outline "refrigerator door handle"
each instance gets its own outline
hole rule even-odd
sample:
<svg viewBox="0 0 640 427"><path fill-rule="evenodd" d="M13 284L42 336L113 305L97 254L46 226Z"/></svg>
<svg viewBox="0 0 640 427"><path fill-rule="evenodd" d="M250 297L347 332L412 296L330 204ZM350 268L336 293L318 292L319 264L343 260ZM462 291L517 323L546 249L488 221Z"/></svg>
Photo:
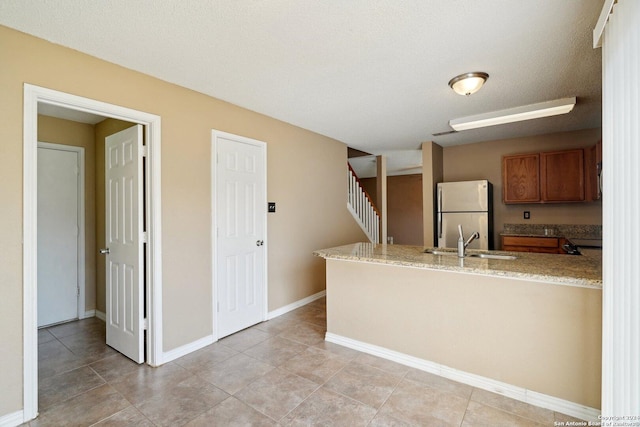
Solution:
<svg viewBox="0 0 640 427"><path fill-rule="evenodd" d="M440 240L442 237L442 215L443 217L442 208L442 187L438 188L438 236Z"/></svg>

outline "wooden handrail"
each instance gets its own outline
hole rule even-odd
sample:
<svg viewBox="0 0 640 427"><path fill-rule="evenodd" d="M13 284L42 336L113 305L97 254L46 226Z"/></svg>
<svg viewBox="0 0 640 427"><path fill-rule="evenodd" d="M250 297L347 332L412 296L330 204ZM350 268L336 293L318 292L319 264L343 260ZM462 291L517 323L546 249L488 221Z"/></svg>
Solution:
<svg viewBox="0 0 640 427"><path fill-rule="evenodd" d="M381 217L380 211L378 209L372 198L366 190L358 176L355 171L349 163L348 161L347 164L349 169L353 174L360 187L363 191L368 200L371 204L371 205L378 216Z"/></svg>

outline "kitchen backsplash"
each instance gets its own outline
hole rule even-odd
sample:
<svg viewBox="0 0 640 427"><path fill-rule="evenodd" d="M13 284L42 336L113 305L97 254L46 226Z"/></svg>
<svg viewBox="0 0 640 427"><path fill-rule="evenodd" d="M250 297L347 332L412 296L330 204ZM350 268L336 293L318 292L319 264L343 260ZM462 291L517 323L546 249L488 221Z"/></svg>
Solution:
<svg viewBox="0 0 640 427"><path fill-rule="evenodd" d="M581 225L559 224L504 224L503 234L543 235L557 236L578 238L587 239L602 239L602 225Z"/></svg>

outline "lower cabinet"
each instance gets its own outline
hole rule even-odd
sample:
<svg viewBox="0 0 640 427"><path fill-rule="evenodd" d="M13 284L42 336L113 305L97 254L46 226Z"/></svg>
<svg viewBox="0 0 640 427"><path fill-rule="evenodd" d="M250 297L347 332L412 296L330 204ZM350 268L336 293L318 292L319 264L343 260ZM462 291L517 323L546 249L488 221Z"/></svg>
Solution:
<svg viewBox="0 0 640 427"><path fill-rule="evenodd" d="M566 239L559 237L540 237L518 236L502 236L502 250L506 251L529 252L543 253L562 254L567 254L561 247L566 243Z"/></svg>

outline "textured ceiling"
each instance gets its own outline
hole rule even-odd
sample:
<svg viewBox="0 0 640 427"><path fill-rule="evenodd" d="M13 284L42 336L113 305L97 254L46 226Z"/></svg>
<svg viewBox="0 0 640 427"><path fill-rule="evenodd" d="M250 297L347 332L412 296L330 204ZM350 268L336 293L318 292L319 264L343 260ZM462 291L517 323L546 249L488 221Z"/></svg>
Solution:
<svg viewBox="0 0 640 427"><path fill-rule="evenodd" d="M0 5L0 24L16 29L331 137L358 149L376 154L392 150L417 150L422 142L430 139L444 146L601 126L601 49L593 50L590 36L602 6L602 0L235 0L100 0L1 0ZM571 96L579 99L574 111L566 115L439 136L431 134L450 130L447 122L451 119ZM471 71L485 71L491 75L484 88L468 98L456 94L446 84L454 75Z"/></svg>

